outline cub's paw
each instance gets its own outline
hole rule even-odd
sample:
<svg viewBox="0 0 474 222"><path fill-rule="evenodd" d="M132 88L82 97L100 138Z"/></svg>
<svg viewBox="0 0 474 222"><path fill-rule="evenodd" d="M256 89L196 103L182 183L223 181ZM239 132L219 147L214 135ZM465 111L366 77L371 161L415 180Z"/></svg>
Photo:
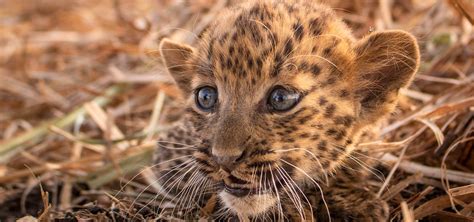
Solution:
<svg viewBox="0 0 474 222"><path fill-rule="evenodd" d="M388 221L389 217L389 206L384 200L377 198L375 194L367 190L342 187L333 187L327 192L325 192L326 203L330 213L331 221L347 221L382 222ZM321 202L318 207L318 222L329 221L328 215L326 212L326 206Z"/></svg>

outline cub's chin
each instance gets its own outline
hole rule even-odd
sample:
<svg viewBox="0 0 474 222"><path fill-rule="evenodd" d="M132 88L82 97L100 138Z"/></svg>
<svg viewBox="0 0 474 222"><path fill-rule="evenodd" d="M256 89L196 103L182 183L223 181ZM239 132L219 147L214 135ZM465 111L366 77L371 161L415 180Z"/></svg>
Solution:
<svg viewBox="0 0 474 222"><path fill-rule="evenodd" d="M235 213L238 217L243 218L247 218L257 216L269 211L277 205L277 198L270 194L250 194L245 196L239 197L232 194L224 190L219 193L220 199L223 203L225 207Z"/></svg>

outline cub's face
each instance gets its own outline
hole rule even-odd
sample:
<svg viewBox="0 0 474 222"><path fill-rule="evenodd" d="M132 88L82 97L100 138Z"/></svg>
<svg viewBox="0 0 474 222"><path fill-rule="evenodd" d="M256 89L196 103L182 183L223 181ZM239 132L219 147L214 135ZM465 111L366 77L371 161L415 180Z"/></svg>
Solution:
<svg viewBox="0 0 474 222"><path fill-rule="evenodd" d="M392 110L397 98L398 90L409 83L418 65L418 48L412 36L402 31L376 32L360 40L355 40L341 21L327 8L316 4L287 6L283 3L258 3L242 6L236 10L223 13L219 20L204 32L197 47L193 48L166 40L161 43L161 54L165 64L183 93L187 113L184 118L195 135L193 139L195 167L218 186L219 197L226 207L240 215L255 216L278 206L280 199L300 195L302 184L315 186L337 170L351 154L363 130Z"/></svg>

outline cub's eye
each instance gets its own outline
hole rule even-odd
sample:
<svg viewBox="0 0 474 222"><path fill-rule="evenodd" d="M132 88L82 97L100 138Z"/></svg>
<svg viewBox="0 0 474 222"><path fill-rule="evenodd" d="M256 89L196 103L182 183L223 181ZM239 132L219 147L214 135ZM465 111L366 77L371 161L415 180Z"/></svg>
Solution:
<svg viewBox="0 0 474 222"><path fill-rule="evenodd" d="M212 110L215 105L217 101L218 96L217 91L215 88L209 86L205 86L197 90L196 95L196 102L199 108L203 110L204 111L208 112L212 111Z"/></svg>
<svg viewBox="0 0 474 222"><path fill-rule="evenodd" d="M299 101L300 95L299 93L285 89L285 88L278 87L271 92L269 97L268 99L268 103L269 107L273 110L280 111L287 111L294 107Z"/></svg>

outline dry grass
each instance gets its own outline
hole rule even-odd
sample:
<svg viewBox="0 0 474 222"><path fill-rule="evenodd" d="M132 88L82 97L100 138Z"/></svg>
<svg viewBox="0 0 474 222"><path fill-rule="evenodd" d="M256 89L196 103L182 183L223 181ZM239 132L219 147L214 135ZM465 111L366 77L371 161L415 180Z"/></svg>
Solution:
<svg viewBox="0 0 474 222"><path fill-rule="evenodd" d="M136 219L156 217L153 186L148 186L154 175L140 169L149 164L157 133L165 128L180 115L175 100L179 95L160 63L156 58L159 39L169 37L177 41L193 44L198 33L215 18L215 14L233 1L219 0L181 1L175 0L98 1L86 0L58 1L54 0L16 1L0 0L0 221L10 221L29 214L44 222L56 218L88 218L103 219L132 217ZM377 0L358 1L327 0L360 36L374 30L398 28L413 32L418 38L423 55L421 68L413 85L402 92L403 98L397 111L383 130L383 140L363 145L367 149L381 153L381 159L388 167L385 183L374 181L381 197L389 201L392 207L391 216L396 221L414 221L422 218L427 221L474 221L474 34L473 30L474 4L471 0ZM35 218L22 218L29 222Z"/></svg>

